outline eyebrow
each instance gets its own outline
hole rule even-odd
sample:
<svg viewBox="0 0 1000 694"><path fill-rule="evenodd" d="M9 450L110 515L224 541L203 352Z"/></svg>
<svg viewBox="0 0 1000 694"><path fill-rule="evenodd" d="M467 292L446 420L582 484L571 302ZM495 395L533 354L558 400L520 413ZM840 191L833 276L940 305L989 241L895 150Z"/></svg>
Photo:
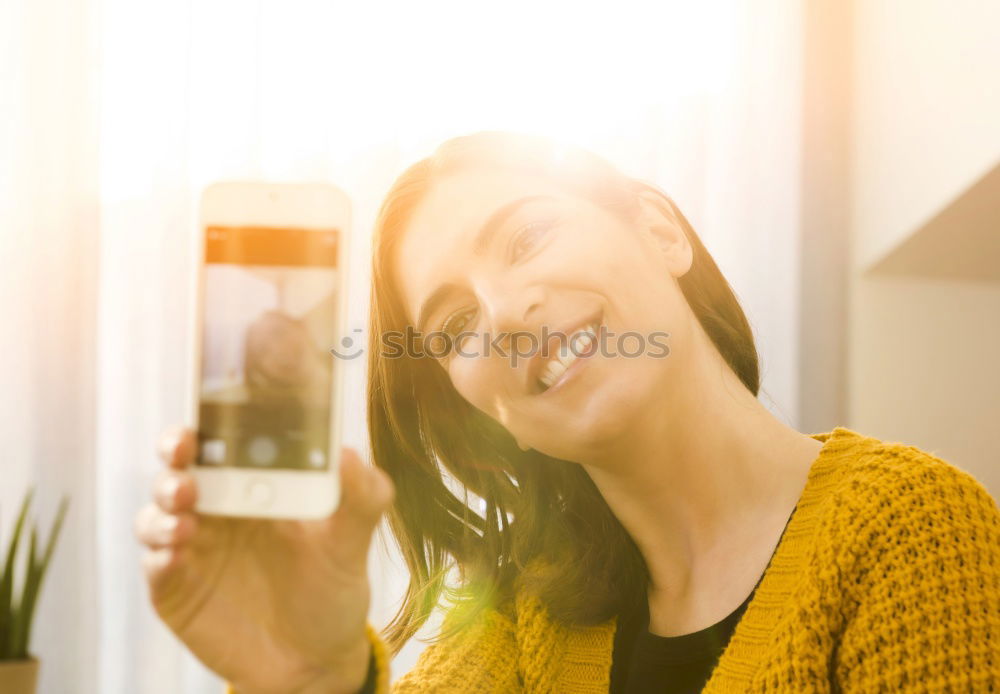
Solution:
<svg viewBox="0 0 1000 694"><path fill-rule="evenodd" d="M417 323L417 329L422 331L425 323L451 293L458 290L458 286L453 283L446 283L439 286L424 303L421 308Z"/></svg>
<svg viewBox="0 0 1000 694"><path fill-rule="evenodd" d="M476 254L482 254L489 245L497 232L506 221L524 205L540 200L554 200L554 196L544 195L532 195L519 198L505 204L496 209L483 224L477 233L473 243L473 249ZM422 329L424 323L447 297L452 292L458 289L457 285L453 283L447 283L438 287L423 304L420 310L417 322L418 329Z"/></svg>
<svg viewBox="0 0 1000 694"><path fill-rule="evenodd" d="M547 195L532 195L519 198L503 205L495 210L481 227L475 238L473 246L475 253L480 254L488 247L497 231L519 208L528 203L540 200L550 200L555 198Z"/></svg>

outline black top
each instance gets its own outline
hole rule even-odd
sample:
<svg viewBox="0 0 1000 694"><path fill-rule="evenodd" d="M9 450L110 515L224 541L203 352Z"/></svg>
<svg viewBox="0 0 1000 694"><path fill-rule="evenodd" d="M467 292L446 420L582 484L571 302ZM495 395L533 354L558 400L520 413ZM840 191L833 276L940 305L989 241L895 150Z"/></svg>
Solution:
<svg viewBox="0 0 1000 694"><path fill-rule="evenodd" d="M636 610L621 617L615 634L611 678L610 694L698 694L707 682L763 577L763 572L755 586L740 606L720 621L699 631L672 637L663 637L649 632L648 602L643 600ZM783 528L778 544L784 535Z"/></svg>

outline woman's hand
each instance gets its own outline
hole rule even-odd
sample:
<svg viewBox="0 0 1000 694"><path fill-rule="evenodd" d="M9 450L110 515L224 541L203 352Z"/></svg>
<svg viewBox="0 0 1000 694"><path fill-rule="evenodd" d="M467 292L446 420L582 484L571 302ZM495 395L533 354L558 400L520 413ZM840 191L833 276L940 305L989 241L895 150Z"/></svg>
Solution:
<svg viewBox="0 0 1000 694"><path fill-rule="evenodd" d="M353 450L344 448L341 458L342 502L329 518L316 521L245 519L203 515L193 512L197 491L193 477L186 469L195 456L196 440L192 430L178 429L162 436L159 452L167 466L154 487L154 501L141 509L136 518L136 534L147 547L143 562L153 604L160 617L203 663L231 683L242 694L356 692L364 684L370 651L365 629L370 593L366 570L367 554L374 527L393 499L392 481L379 469L366 467Z"/></svg>

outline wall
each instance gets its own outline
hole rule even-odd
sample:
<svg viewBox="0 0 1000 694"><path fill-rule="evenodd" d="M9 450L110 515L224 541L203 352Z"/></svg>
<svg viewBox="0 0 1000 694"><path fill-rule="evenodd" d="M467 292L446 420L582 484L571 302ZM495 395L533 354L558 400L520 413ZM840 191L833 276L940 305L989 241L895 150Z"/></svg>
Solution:
<svg viewBox="0 0 1000 694"><path fill-rule="evenodd" d="M851 424L863 433L887 440L897 440L920 447L972 473L1000 500L1000 459L995 434L1000 417L1000 370L997 359L1000 329L1000 284L908 277L864 277L853 282L853 313L851 346L854 357L849 383Z"/></svg>
<svg viewBox="0 0 1000 694"><path fill-rule="evenodd" d="M849 272L848 425L866 434L919 446L974 474L994 496L1000 498L1000 457L993 432L1000 417L1000 373L996 358L1000 329L1000 285L981 269L991 261L970 262L968 255L1000 253L994 234L1000 233L1000 209L982 193L1000 159L1000 98L999 4L966 0L947 2L866 1L854 3L853 95L850 181L852 256Z"/></svg>
<svg viewBox="0 0 1000 694"><path fill-rule="evenodd" d="M1000 158L1000 40L996 37L1000 19L1000 3L977 0L859 0L854 3L853 131L852 164L854 266L867 266L893 248L998 162Z"/></svg>

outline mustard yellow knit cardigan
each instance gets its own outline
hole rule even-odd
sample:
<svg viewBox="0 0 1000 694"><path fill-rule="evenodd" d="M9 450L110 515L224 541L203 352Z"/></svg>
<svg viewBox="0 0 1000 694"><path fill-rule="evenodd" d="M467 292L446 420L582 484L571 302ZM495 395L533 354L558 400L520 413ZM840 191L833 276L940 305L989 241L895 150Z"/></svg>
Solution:
<svg viewBox="0 0 1000 694"><path fill-rule="evenodd" d="M802 496L768 567L703 693L908 692L1000 692L1000 509L980 483L964 471L914 446L883 442L840 427L812 437L824 443L810 470ZM516 596L513 618L491 609L463 634L427 647L414 667L391 687L392 694L431 693L506 693L600 694L608 693L616 619L596 626L568 627L549 618L544 605L527 593ZM378 668L377 694L390 692L387 649L374 629L368 626Z"/></svg>

